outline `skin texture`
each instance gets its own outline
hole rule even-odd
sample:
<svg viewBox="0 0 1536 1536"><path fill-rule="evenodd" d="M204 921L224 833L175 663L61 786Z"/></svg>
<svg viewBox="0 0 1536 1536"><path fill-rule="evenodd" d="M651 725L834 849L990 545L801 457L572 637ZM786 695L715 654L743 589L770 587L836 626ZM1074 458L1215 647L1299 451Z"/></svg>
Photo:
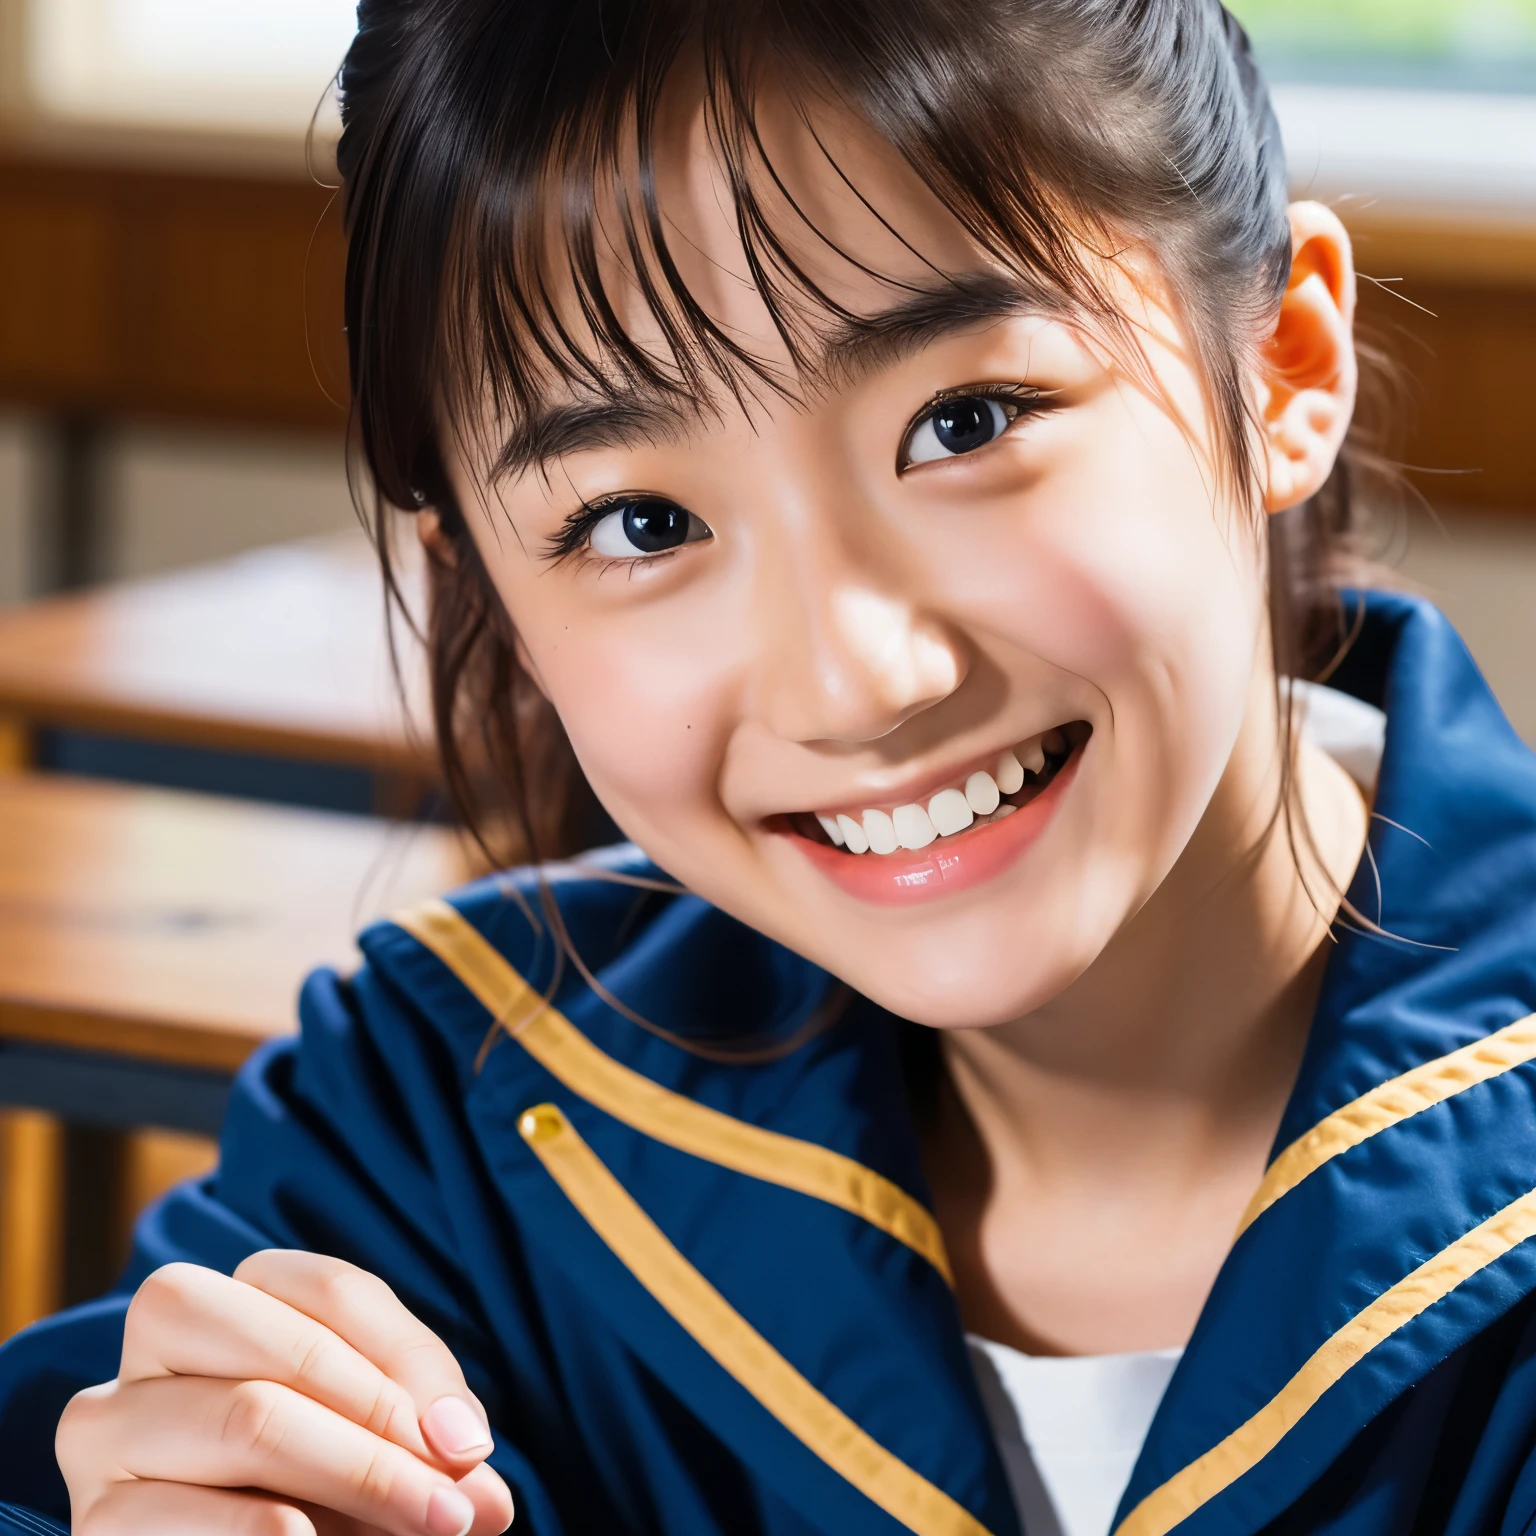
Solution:
<svg viewBox="0 0 1536 1536"><path fill-rule="evenodd" d="M659 424L646 440L578 451L491 485L473 449L463 453L456 486L486 565L519 631L525 662L558 710L592 784L617 823L678 880L905 1017L942 1029L949 1090L926 1156L969 1327L1036 1352L1105 1352L1180 1344L1187 1336L1265 1161L1302 1051L1336 899L1363 849L1367 809L1341 769L1308 746L1296 765L1322 856L1307 892L1284 834L1265 838L1277 804L1280 755L1267 627L1261 518L1316 491L1334 463L1354 405L1353 271L1347 234L1325 207L1294 208L1295 274L1270 334L1254 338L1251 380L1260 484L1223 490L1206 396L1154 267L1134 258L1105 277L1137 332L1150 379L1087 328L1026 311L962 328L871 370L811 382L797 401L720 402L706 419ZM1094 728L1072 784L1040 838L1006 871L971 890L900 908L855 899L818 870L775 818L917 799L1038 732L1074 720ZM990 269L922 185L853 124L835 125L840 165L901 239L831 176L786 113L769 151L828 242L805 237L795 252L825 289L865 316L903 296L829 249L910 286ZM663 194L676 256L695 295L756 353L790 367L746 270L716 166L697 123L681 123ZM547 556L548 542L583 501L640 491L667 496L702 520L711 536L652 560ZM936 392L985 383L1049 391L1050 406L973 453L902 469L902 442ZM632 305L630 334L653 340L652 321Z"/></svg>
<svg viewBox="0 0 1536 1536"><path fill-rule="evenodd" d="M1100 1353L1183 1343L1259 1176L1298 1066L1337 899L1363 848L1367 807L1336 765L1304 745L1295 766L1318 851L1304 879L1283 835L1271 836L1280 761L1266 621L1262 518L1316 491L1334 463L1354 405L1353 268L1343 227L1318 204L1294 207L1295 276L1271 328L1252 339L1255 484L1228 486L1203 389L1155 265L1133 252L1103 276L1135 331L1146 366L1135 368L1089 327L1020 307L876 357L841 354L819 374L798 380L747 272L718 169L687 102L664 124L660 187L673 253L698 301L794 388L660 422L634 441L580 449L498 479L488 472L506 424L455 420L455 490L534 676L558 710L589 778L616 822L674 877L897 1013L941 1030L946 1083L924 1153L968 1328L1035 1352ZM454 1485L475 1504L475 1536L505 1527L511 1502L477 1447L455 1456L433 1426L442 1398L474 1404L451 1357L376 1280L313 1255L263 1254L228 1279L179 1265L152 1278L134 1301L120 1378L75 1399L58 1433L79 1536L427 1531L429 1499ZM1073 721L1093 728L1054 814L1021 856L981 885L898 908L859 900L815 867L782 818L921 798L1036 734ZM915 176L852 123L821 125L863 202L824 163L793 113L764 113L774 165L829 245L786 216L785 236L822 288L860 315L881 314L913 286L997 276ZM664 496L699 518L704 537L651 561L582 552L556 560L547 546L582 503L628 491ZM998 439L962 456L904 467L903 444L938 392L973 387L1042 392ZM660 347L617 267L609 291L636 340Z"/></svg>
<svg viewBox="0 0 1536 1536"><path fill-rule="evenodd" d="M211 1531L248 1536L493 1536L512 1523L511 1494L484 1459L492 1447L486 1417L448 1349L405 1309L381 1281L338 1259L273 1250L249 1257L230 1278L191 1264L168 1265L144 1282L129 1308L119 1377L74 1397L61 1420L56 1449L70 1494L74 1536L202 1536Z"/></svg>

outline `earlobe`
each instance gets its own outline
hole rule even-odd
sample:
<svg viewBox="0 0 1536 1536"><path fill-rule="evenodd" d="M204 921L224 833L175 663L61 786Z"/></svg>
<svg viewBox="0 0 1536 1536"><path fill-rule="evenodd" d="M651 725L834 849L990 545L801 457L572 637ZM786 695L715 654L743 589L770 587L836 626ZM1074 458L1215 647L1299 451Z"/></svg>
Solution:
<svg viewBox="0 0 1536 1536"><path fill-rule="evenodd" d="M1313 201L1291 205L1293 268L1272 332L1261 348L1258 393L1263 433L1266 512L1279 512L1306 500L1320 489L1331 472L1349 428L1356 397L1357 367L1353 338L1356 280L1349 235L1333 211Z"/></svg>
<svg viewBox="0 0 1536 1536"><path fill-rule="evenodd" d="M443 566L451 567L456 563L451 541L443 529L440 518L436 510L430 507L423 507L414 517L418 539L429 558Z"/></svg>
<svg viewBox="0 0 1536 1536"><path fill-rule="evenodd" d="M428 506L416 513L415 518L418 537L429 559L448 569L454 569L459 561L452 540L442 526L441 520L436 510ZM521 636L514 628L512 639L515 655L519 665L541 695L548 701L549 693Z"/></svg>

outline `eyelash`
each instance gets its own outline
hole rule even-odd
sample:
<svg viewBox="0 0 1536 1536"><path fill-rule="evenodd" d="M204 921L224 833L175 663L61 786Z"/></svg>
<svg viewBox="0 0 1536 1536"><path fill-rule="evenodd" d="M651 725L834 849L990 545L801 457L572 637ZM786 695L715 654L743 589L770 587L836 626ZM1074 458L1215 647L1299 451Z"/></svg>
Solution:
<svg viewBox="0 0 1536 1536"><path fill-rule="evenodd" d="M567 517L559 530L546 541L546 558L557 564L587 553L587 543L592 531L603 518L615 510L638 499L642 493L632 491L611 494L583 504ZM652 562L669 557L674 551L668 551L660 554L623 561L604 560L597 556L591 557L604 563L633 565Z"/></svg>
<svg viewBox="0 0 1536 1536"><path fill-rule="evenodd" d="M1008 422L1009 429L1024 418L1039 415L1054 407L1057 392L1021 384L973 384L948 388L936 393L909 422L901 437L898 457L903 453L916 430L931 414L948 401L964 399L981 399L992 400L1015 409Z"/></svg>
<svg viewBox="0 0 1536 1536"><path fill-rule="evenodd" d="M1039 414L1051 407L1053 392L1019 384L974 384L949 388L935 394L912 419L904 430L901 441L903 451L916 428L934 411L949 400L975 398L995 400L1016 410L1009 422L1010 427L1024 417ZM635 500L642 493L630 491L611 494L583 504L567 517L559 530L546 541L546 558L557 564L586 553L588 540L593 529L609 513ZM671 557L675 550L621 561L601 560L601 564L650 565Z"/></svg>

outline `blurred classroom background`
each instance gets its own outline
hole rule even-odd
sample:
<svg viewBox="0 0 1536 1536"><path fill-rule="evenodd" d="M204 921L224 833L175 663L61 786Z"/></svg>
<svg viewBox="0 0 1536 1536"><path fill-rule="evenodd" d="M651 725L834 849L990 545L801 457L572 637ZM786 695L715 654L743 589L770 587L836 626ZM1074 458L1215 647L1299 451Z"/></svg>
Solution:
<svg viewBox="0 0 1536 1536"><path fill-rule="evenodd" d="M342 464L345 368L339 313L343 247L330 164L337 125L329 84L354 25L352 0L0 0L0 1338L47 1310L102 1289L121 1262L131 1216L169 1180L206 1168L229 1074L259 1041L291 1028L297 980L318 959L348 964L351 932L370 915L458 880L465 858L433 816L435 773L419 728L420 686L405 644L409 705L394 699L380 599ZM1378 554L1451 613L1528 741L1536 728L1536 0L1238 0L1275 85L1297 193L1330 201L1353 229L1362 273L1362 326L1413 381L1395 416L1414 496L1385 511Z"/></svg>

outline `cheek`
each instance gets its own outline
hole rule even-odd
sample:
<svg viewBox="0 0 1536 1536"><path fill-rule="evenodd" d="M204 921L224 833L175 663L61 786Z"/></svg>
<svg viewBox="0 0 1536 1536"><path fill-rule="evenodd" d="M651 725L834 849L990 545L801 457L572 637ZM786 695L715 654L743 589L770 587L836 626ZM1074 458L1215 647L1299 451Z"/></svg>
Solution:
<svg viewBox="0 0 1536 1536"><path fill-rule="evenodd" d="M717 802L715 780L729 689L728 673L711 662L717 655L674 628L647 634L652 624L621 620L612 625L590 618L551 637L525 631L525 644L592 786L611 814L630 835L641 836L710 810Z"/></svg>
<svg viewBox="0 0 1536 1536"><path fill-rule="evenodd" d="M1076 614L1088 617L1093 634L1078 637L1100 677L1114 713L1113 783L1123 830L1147 849L1146 892L1165 875L1192 835L1226 769L1246 715L1264 609L1264 583L1252 528L1241 524L1241 514L1213 501L1209 483L1181 437L1158 452L1158 431L1174 432L1161 417L1142 426L1149 446L1145 460L1132 453L1101 463L1085 540L1073 541L1077 553Z"/></svg>
<svg viewBox="0 0 1536 1536"><path fill-rule="evenodd" d="M1179 430L1155 409L1142 413L1117 401L1026 505L1002 504L984 525L989 560L966 558L969 614L1001 646L1041 658L1097 696L1096 728L1113 782L1113 801L1102 810L1162 866L1188 836L1226 766L1246 709L1264 610L1264 580L1253 531L1238 512L1213 502L1210 484Z"/></svg>
<svg viewBox="0 0 1536 1536"><path fill-rule="evenodd" d="M1024 573L1049 630L1081 661L1085 675L1114 677L1204 654L1219 642L1224 656L1243 655L1239 670L1246 676L1256 617L1262 605L1262 572L1249 529L1233 525L1241 515L1213 503L1210 484L1177 429L1157 412L1129 410L1091 451L1081 453L1055 483L1050 505L1032 513L1025 534L1036 553L1020 550L1020 565L1039 563L1039 570Z"/></svg>

